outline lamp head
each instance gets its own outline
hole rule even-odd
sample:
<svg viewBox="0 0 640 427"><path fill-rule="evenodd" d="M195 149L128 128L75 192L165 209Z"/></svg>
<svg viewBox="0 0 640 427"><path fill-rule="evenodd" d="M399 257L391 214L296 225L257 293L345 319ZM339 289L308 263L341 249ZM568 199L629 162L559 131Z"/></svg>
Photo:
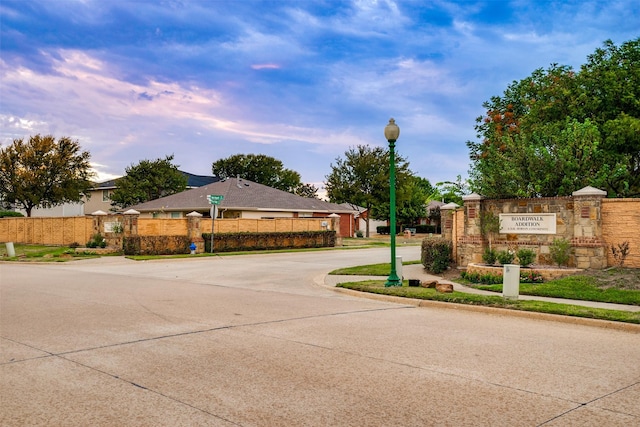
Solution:
<svg viewBox="0 0 640 427"><path fill-rule="evenodd" d="M384 134L387 141L391 142L395 142L398 138L400 133L400 129L399 128L396 124L394 119L390 118L388 123L384 130Z"/></svg>

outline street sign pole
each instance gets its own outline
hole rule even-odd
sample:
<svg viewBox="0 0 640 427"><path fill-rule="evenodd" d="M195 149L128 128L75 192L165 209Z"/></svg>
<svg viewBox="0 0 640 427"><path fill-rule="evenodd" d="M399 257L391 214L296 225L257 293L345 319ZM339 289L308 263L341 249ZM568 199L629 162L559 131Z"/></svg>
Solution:
<svg viewBox="0 0 640 427"><path fill-rule="evenodd" d="M217 207L224 198L224 195L207 195L207 198L211 206L210 215L212 219L211 243L211 253L215 252L214 251L214 232L215 230L214 225L215 225L214 221L217 214Z"/></svg>
<svg viewBox="0 0 640 427"><path fill-rule="evenodd" d="M210 241L210 244L211 248L210 253L214 254L214 229L215 231L214 225L216 206L217 205L211 205L211 213L210 213L212 220L211 243Z"/></svg>

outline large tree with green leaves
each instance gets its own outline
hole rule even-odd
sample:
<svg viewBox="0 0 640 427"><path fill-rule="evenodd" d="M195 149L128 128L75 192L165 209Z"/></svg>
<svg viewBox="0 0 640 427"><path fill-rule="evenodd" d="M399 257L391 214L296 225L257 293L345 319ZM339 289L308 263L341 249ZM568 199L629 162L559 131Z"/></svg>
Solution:
<svg viewBox="0 0 640 427"><path fill-rule="evenodd" d="M344 158L336 158L336 164L331 164L331 173L326 176L325 188L330 201L334 203L348 203L355 207L365 208L367 212L366 227L366 236L369 237L369 219L389 219L389 168L390 154L387 148L359 145L346 151ZM407 182L410 176L409 165L403 157L396 155L396 198L397 206L401 206L409 197L409 186Z"/></svg>
<svg viewBox="0 0 640 427"><path fill-rule="evenodd" d="M125 169L126 175L116 181L116 188L111 195L111 205L122 208L156 199L177 193L186 190L187 178L182 172L178 170L178 166L173 164L174 155L168 155L163 159L159 158L155 160L142 160L136 165L129 166Z"/></svg>
<svg viewBox="0 0 640 427"><path fill-rule="evenodd" d="M577 73L571 67L554 64L548 68L535 70L530 77L510 84L502 96L495 96L483 105L487 113L477 119L476 129L479 141L467 142L472 163L470 174L472 189L482 195L495 198L512 197L565 196L587 185L605 189L611 197L640 197L640 38L618 45L608 41L587 58L586 62Z"/></svg>
<svg viewBox="0 0 640 427"><path fill-rule="evenodd" d="M47 208L70 202L80 202L92 186L91 179L93 175L90 164L90 153L81 150L79 143L67 137L60 138L56 141L54 137L50 135L44 136L36 135L30 137L26 142L22 139L15 139L12 144L0 150L0 198L5 202L14 204L24 209L30 218L33 207L40 207Z"/></svg>
<svg viewBox="0 0 640 427"><path fill-rule="evenodd" d="M261 154L236 154L224 159L217 160L212 165L212 173L222 179L238 176L242 178L274 188L296 194L296 191L305 197L309 197L310 188L301 183L301 178L299 173L289 169L284 168L283 163L279 160L272 157Z"/></svg>

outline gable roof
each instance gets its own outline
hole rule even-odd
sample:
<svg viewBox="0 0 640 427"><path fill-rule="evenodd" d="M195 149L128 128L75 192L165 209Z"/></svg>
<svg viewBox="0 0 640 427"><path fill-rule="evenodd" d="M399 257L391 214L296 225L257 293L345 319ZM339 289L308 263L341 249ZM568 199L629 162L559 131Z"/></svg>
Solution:
<svg viewBox="0 0 640 427"><path fill-rule="evenodd" d="M129 207L140 212L167 211L208 211L210 206L207 195L220 195L224 197L218 206L222 209L228 209L252 211L275 211L325 213L353 213L355 209L313 198L306 198L244 179L234 178L229 178L200 187L188 190L172 195Z"/></svg>

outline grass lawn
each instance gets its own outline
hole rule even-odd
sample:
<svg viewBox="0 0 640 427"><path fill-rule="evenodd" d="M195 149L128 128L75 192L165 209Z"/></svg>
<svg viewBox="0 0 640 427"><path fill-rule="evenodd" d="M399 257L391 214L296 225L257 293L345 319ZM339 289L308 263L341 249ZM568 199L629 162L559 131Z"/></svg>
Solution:
<svg viewBox="0 0 640 427"><path fill-rule="evenodd" d="M390 271L390 263L379 263L381 264L376 264L352 267L334 270L328 274L335 275L359 275L382 276L387 276ZM403 265L420 264L419 260L411 261L403 262Z"/></svg>
<svg viewBox="0 0 640 427"><path fill-rule="evenodd" d="M608 281L603 281L595 275L574 275L539 284L520 284L520 294L550 297L624 304L633 305L640 305L640 282L633 286L633 283L628 283L624 288L610 287ZM474 288L498 292L502 292L502 285L474 285Z"/></svg>
<svg viewBox="0 0 640 427"><path fill-rule="evenodd" d="M77 259L82 259L99 257L100 255L90 251L76 253L74 249L64 246L29 245L21 244L14 244L15 257L8 257L6 246L3 242L0 246L0 260L15 261L29 261L52 262L62 262Z"/></svg>
<svg viewBox="0 0 640 427"><path fill-rule="evenodd" d="M402 287L384 287L385 280L366 281L343 283L337 286L366 292L412 298L522 310L633 323L640 323L640 313L591 308L567 304L560 304L538 301L514 300L506 300L500 295L490 296L470 294L462 292L440 293L430 288L408 287L406 280ZM570 276L540 284L520 284L520 294L633 305L640 305L640 270L634 269L608 269L610 270L592 271L580 275ZM328 274L386 276L389 272L389 263L360 266L335 270ZM502 285L479 285L471 284L458 277L449 280L477 288L502 293ZM419 260L402 264L420 264Z"/></svg>
<svg viewBox="0 0 640 427"><path fill-rule="evenodd" d="M463 304L477 305L543 313L555 314L613 321L640 324L640 313L615 310L600 309L567 304L560 304L538 301L514 300L507 300L500 296L490 296L470 294L461 292L445 293L438 292L431 288L413 287L408 287L406 281L402 287L384 287L385 280L364 281L341 283L338 287L365 292L403 297Z"/></svg>

